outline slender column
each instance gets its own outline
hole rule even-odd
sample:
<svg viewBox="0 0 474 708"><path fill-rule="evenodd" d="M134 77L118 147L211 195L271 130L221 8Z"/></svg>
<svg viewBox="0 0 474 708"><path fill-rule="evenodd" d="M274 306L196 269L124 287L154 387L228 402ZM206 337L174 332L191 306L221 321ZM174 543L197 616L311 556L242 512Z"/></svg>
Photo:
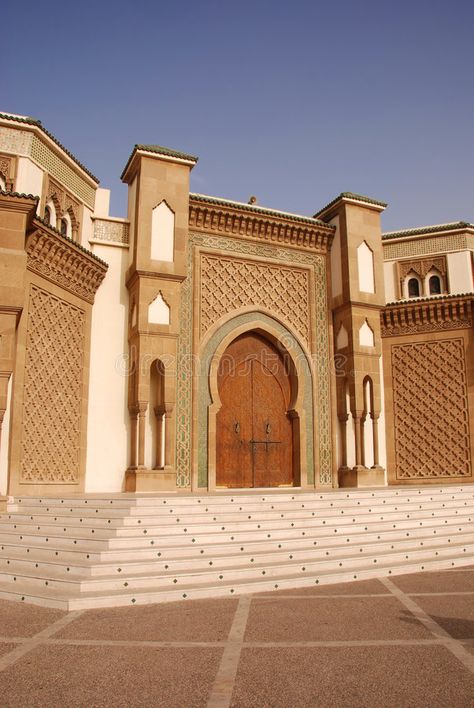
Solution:
<svg viewBox="0 0 474 708"><path fill-rule="evenodd" d="M355 459L356 466L361 466L362 462L361 463L362 458L361 451L361 432L363 429L361 425L361 415L354 415L354 421L355 443L355 455L356 461Z"/></svg>
<svg viewBox="0 0 474 708"><path fill-rule="evenodd" d="M347 422L349 417L346 413L345 415L339 415L340 428L341 442L341 468L347 468Z"/></svg>
<svg viewBox="0 0 474 708"><path fill-rule="evenodd" d="M378 414L371 414L372 421L373 439L373 447L374 467L379 467L379 451L378 428Z"/></svg>
<svg viewBox="0 0 474 708"><path fill-rule="evenodd" d="M136 469L138 461L138 449L137 445L138 439L138 414L139 410L137 405L130 405L129 409L131 424L131 450L130 469Z"/></svg>
<svg viewBox="0 0 474 708"><path fill-rule="evenodd" d="M164 422L163 418L165 413L165 408L162 404L154 408L156 419L156 462L155 469L163 469L165 465L165 459L163 439L163 428Z"/></svg>
<svg viewBox="0 0 474 708"><path fill-rule="evenodd" d="M365 431L366 416L364 414L361 418L360 431L360 465L365 466L365 437L364 431Z"/></svg>
<svg viewBox="0 0 474 708"><path fill-rule="evenodd" d="M164 467L167 468L172 467L173 453L172 447L173 445L173 438L172 434L173 430L173 424L172 426L174 405L170 403L165 403L164 406L165 439L164 454Z"/></svg>
<svg viewBox="0 0 474 708"><path fill-rule="evenodd" d="M139 402L138 405L138 468L144 468L145 450L145 416L148 406L148 402Z"/></svg>

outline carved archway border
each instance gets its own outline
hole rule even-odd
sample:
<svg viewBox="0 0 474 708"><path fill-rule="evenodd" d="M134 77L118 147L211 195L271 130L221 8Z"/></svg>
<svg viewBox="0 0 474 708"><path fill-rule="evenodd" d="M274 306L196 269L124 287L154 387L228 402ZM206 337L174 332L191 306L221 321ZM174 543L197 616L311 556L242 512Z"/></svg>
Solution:
<svg viewBox="0 0 474 708"><path fill-rule="evenodd" d="M313 384L314 374L311 361L294 335L278 321L260 312L253 312L233 316L207 337L203 344L197 364L197 424L195 433L196 437L196 463L193 478L193 488L214 490L216 485L216 418L220 405L217 389L217 370L220 359L231 342L241 334L251 331L257 331L284 350L289 356L296 380L296 396L292 403L292 408L299 420L300 432L300 463L301 487L315 486L315 463L314 450L318 450L313 403L315 396Z"/></svg>

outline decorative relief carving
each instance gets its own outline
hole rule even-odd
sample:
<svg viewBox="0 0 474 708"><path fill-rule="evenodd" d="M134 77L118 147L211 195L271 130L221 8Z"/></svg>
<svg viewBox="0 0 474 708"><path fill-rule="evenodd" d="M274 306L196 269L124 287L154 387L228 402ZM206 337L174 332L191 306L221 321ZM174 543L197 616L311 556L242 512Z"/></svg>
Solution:
<svg viewBox="0 0 474 708"><path fill-rule="evenodd" d="M471 476L469 429L469 415L464 345L462 339L449 339L392 346L392 369L396 468L397 480Z"/></svg>
<svg viewBox="0 0 474 708"><path fill-rule="evenodd" d="M307 270L263 263L256 261L201 253L201 283L200 320L201 336L225 314L246 306L263 306L281 316L296 329L307 343L309 340L310 321L309 316L309 274Z"/></svg>
<svg viewBox="0 0 474 708"><path fill-rule="evenodd" d="M450 251L474 249L474 236L471 234L457 234L426 238L416 237L392 243L386 242L383 243L383 252L385 260L393 260L402 258L422 256L434 253L440 253Z"/></svg>
<svg viewBox="0 0 474 708"><path fill-rule="evenodd" d="M80 207L79 202L75 200L63 189L57 184L49 178L46 196L46 201L52 200L55 205L58 219L67 213L70 215L73 230L77 230L79 225L78 216Z"/></svg>
<svg viewBox="0 0 474 708"><path fill-rule="evenodd" d="M316 220L292 218L283 214L262 212L242 213L242 209L233 207L224 203L213 204L205 201L201 202L195 197L191 196L189 210L189 227L209 234L213 233L228 236L234 235L255 240L271 242L285 246L296 246L318 252L326 253L335 233L333 227L323 225Z"/></svg>
<svg viewBox="0 0 474 708"><path fill-rule="evenodd" d="M452 296L434 299L432 298L404 303L400 303L388 305L381 311L381 333L383 337L396 336L421 332L440 331L468 328L472 326L472 305L474 297Z"/></svg>
<svg viewBox="0 0 474 708"><path fill-rule="evenodd" d="M6 186L6 191L13 191L14 187L13 181L14 171L15 158L8 156L0 154L0 174L3 178Z"/></svg>
<svg viewBox="0 0 474 708"><path fill-rule="evenodd" d="M33 139L33 135L31 133L2 126L0 129L0 150L7 152L22 155L29 155L31 152L31 148Z"/></svg>
<svg viewBox="0 0 474 708"><path fill-rule="evenodd" d="M79 481L80 459L83 362L85 341L85 312L35 286L31 286L30 292L26 350L23 414L23 431L21 447L21 481L25 483L75 484Z"/></svg>
<svg viewBox="0 0 474 708"><path fill-rule="evenodd" d="M83 179L44 143L35 135L33 138L31 146L31 156L52 176L83 201L92 209L94 208L95 194L95 188Z"/></svg>
<svg viewBox="0 0 474 708"><path fill-rule="evenodd" d="M443 277L446 277L447 269L447 264L445 255L440 257L403 261L398 263L400 278L403 281L410 272L414 272L416 274L423 280L429 272L433 269L437 270Z"/></svg>
<svg viewBox="0 0 474 708"><path fill-rule="evenodd" d="M177 382L177 412L176 416L177 436L176 459L178 487L188 487L191 482L191 438L192 416L192 344L193 318L192 305L194 286L193 262L194 258L194 246L242 254L244 257L254 256L275 261L278 266L278 260L311 267L314 273L315 285L315 314L316 330L314 360L316 371L316 401L319 425L319 449L316 457L320 484L329 485L332 481L332 445L330 424L329 351L326 258L322 255L270 245L246 242L241 239L226 238L203 234L189 233L187 277L182 283L180 321L180 334L178 342L178 370L181 372Z"/></svg>
<svg viewBox="0 0 474 708"><path fill-rule="evenodd" d="M93 238L101 241L119 243L128 245L129 241L129 223L104 220L96 218L94 221L94 233Z"/></svg>
<svg viewBox="0 0 474 708"><path fill-rule="evenodd" d="M71 241L50 230L38 229L28 235L26 242L26 250L28 258L28 268L48 279L88 302L93 303L95 294L103 279L107 270L107 265Z"/></svg>

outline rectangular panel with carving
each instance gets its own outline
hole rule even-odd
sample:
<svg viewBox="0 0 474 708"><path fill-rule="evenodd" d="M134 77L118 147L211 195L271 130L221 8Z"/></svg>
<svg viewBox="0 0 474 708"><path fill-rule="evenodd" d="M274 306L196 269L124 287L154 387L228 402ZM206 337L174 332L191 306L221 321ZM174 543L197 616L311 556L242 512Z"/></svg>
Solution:
<svg viewBox="0 0 474 708"><path fill-rule="evenodd" d="M26 351L21 458L21 483L64 484L74 484L79 481L80 463L82 392L83 378L85 335L85 312L32 284L30 291Z"/></svg>
<svg viewBox="0 0 474 708"><path fill-rule="evenodd" d="M471 476L469 414L464 340L458 338L397 345L392 346L393 411L394 417L396 476L397 480L462 477Z"/></svg>

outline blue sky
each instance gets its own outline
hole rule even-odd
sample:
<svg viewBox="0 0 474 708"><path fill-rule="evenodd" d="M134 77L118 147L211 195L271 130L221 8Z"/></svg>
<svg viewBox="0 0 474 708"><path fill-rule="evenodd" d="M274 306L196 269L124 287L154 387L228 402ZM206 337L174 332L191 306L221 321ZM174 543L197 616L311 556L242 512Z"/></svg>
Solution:
<svg viewBox="0 0 474 708"><path fill-rule="evenodd" d="M2 70L0 76L0 110L35 116L101 179L101 185L112 189L112 214L126 215L126 191L119 178L134 143L156 143L196 154L200 159L192 174L191 190L243 201L255 193L260 205L312 215L341 191L355 191L389 202L382 227L389 229L462 219L474 221L473 136L474 95L472 38L474 3L463 0L406 0L323 3L298 0L279 2L264 0L180 2L66 1L52 0L47 3L5 3L2 9Z"/></svg>

